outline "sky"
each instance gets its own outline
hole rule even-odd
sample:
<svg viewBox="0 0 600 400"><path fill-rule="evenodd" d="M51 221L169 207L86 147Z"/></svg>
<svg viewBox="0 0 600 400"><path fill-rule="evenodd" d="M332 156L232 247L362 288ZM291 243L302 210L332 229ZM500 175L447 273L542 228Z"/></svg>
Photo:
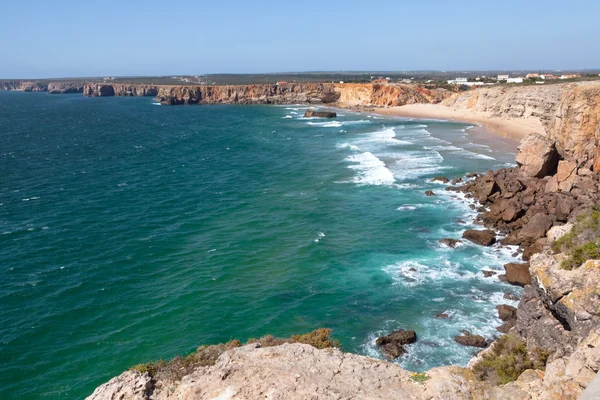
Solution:
<svg viewBox="0 0 600 400"><path fill-rule="evenodd" d="M190 75L212 73L256 73L306 71L501 70L600 69L600 0L531 0L479 1L465 0L326 1L304 0L298 2L262 0L143 0L68 1L58 0L0 0L0 78L36 78L157 75Z"/></svg>

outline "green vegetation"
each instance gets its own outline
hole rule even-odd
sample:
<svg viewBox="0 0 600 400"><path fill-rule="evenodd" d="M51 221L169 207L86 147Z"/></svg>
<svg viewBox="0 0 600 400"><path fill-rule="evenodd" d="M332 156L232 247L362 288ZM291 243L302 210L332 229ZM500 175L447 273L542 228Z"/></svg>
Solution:
<svg viewBox="0 0 600 400"><path fill-rule="evenodd" d="M421 384L430 379L430 376L423 372L424 373L416 373L416 372L411 375L410 379L414 382Z"/></svg>
<svg viewBox="0 0 600 400"><path fill-rule="evenodd" d="M588 212L578 217L571 232L565 235L553 244L553 250L556 252L564 252L567 256L561 264L561 268L568 270L577 268L588 259L600 259L600 209L594 208Z"/></svg>
<svg viewBox="0 0 600 400"><path fill-rule="evenodd" d="M179 381L184 376L190 373L197 367L214 365L221 354L228 350L242 346L242 343L238 340L233 340L223 344L200 346L195 352L184 357L176 357L169 361L162 360L135 365L129 369L143 374L147 373L154 378L167 381ZM289 338L275 338L271 334L258 339L251 339L245 344L260 344L260 347L270 347L280 345L286 343L298 343L307 344L319 349L336 347L340 347L339 341L335 340L330 337L331 329L321 328L308 333L300 335L294 335Z"/></svg>
<svg viewBox="0 0 600 400"><path fill-rule="evenodd" d="M510 334L503 336L494 343L493 348L483 355L481 360L474 365L473 370L478 379L491 382L494 384L505 384L514 381L527 369L544 369L548 356L546 352L540 349L535 349L530 352L524 342L516 336Z"/></svg>

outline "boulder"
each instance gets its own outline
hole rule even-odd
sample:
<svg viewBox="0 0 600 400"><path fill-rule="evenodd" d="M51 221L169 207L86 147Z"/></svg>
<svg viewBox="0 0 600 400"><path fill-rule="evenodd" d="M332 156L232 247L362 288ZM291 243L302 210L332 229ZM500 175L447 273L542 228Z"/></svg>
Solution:
<svg viewBox="0 0 600 400"><path fill-rule="evenodd" d="M524 261L529 261L530 259L533 255L541 252L547 241L547 239L543 238L536 240L536 242L529 246L525 248L522 257Z"/></svg>
<svg viewBox="0 0 600 400"><path fill-rule="evenodd" d="M531 284L531 275L529 269L529 263L523 263L522 264L516 263L509 263L504 265L506 273L506 279L509 283L520 286L523 286Z"/></svg>
<svg viewBox="0 0 600 400"><path fill-rule="evenodd" d="M507 201L502 201L501 203L503 211L502 212L502 220L506 222L511 222L519 218L522 214L522 208L518 202L513 200L509 200Z"/></svg>
<svg viewBox="0 0 600 400"><path fill-rule="evenodd" d="M425 196L435 196L435 193L433 191L429 190L425 192L424 191Z"/></svg>
<svg viewBox="0 0 600 400"><path fill-rule="evenodd" d="M443 244L451 248L455 248L459 243L462 243L462 241L460 240L448 238L444 238L440 240L439 239L439 243Z"/></svg>
<svg viewBox="0 0 600 400"><path fill-rule="evenodd" d="M304 117L305 118L310 118L314 117L323 118L333 118L337 117L337 116L336 112L326 111L318 111L314 109L310 109L305 112Z"/></svg>
<svg viewBox="0 0 600 400"><path fill-rule="evenodd" d="M501 325L496 328L497 330L498 331L505 334L509 332L515 325L516 324L516 320L515 319L504 322L502 325Z"/></svg>
<svg viewBox="0 0 600 400"><path fill-rule="evenodd" d="M515 160L521 168L521 173L527 177L531 177L542 178L553 173L556 169L559 156L554 143L551 141L539 135L529 135L521 141Z"/></svg>
<svg viewBox="0 0 600 400"><path fill-rule="evenodd" d="M482 272L485 278L488 278L498 274L494 271L484 270Z"/></svg>
<svg viewBox="0 0 600 400"><path fill-rule="evenodd" d="M439 313L435 315L435 318L442 319L448 319L449 317L449 315L445 313Z"/></svg>
<svg viewBox="0 0 600 400"><path fill-rule="evenodd" d="M486 339L482 336L478 335L474 335L467 331L461 331L462 335L459 335L454 338L455 342L456 342L464 346L469 346L483 348L487 345Z"/></svg>
<svg viewBox="0 0 600 400"><path fill-rule="evenodd" d="M554 242L558 240L565 235L571 232L572 228L573 228L573 224L569 223L564 225L559 226L555 226L548 230L547 234L546 235L549 241Z"/></svg>
<svg viewBox="0 0 600 400"><path fill-rule="evenodd" d="M486 246L490 246L494 244L496 240L495 232L491 230L468 230L463 233L462 237L476 244Z"/></svg>
<svg viewBox="0 0 600 400"><path fill-rule="evenodd" d="M393 331L393 332L386 336L379 337L376 341L376 345L378 346L385 357L389 359L394 359L405 353L404 345L414 343L417 339L415 330L401 330Z"/></svg>
<svg viewBox="0 0 600 400"><path fill-rule="evenodd" d="M539 238L544 237L547 231L553 226L553 220L548 214L538 213L533 216L525 225L521 230L519 234L520 237L526 240L535 240Z"/></svg>
<svg viewBox="0 0 600 400"><path fill-rule="evenodd" d="M574 161L562 160L558 162L557 173L555 175L559 183L567 180L573 173L577 167L577 163Z"/></svg>
<svg viewBox="0 0 600 400"><path fill-rule="evenodd" d="M508 321L516 319L517 315L517 308L513 307L509 305L503 305L505 304L496 306L498 313L499 318L503 321Z"/></svg>

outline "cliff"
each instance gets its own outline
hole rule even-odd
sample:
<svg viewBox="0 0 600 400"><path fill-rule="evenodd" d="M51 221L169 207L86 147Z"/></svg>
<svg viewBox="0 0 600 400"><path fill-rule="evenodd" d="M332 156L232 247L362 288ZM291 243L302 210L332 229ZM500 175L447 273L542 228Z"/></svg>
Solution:
<svg viewBox="0 0 600 400"><path fill-rule="evenodd" d="M53 94L78 93L83 93L83 88L84 84L80 82L49 82L46 89L48 93Z"/></svg>
<svg viewBox="0 0 600 400"><path fill-rule="evenodd" d="M158 87L154 85L124 84L91 83L84 83L82 92L85 96L94 97L117 96L156 96L158 93Z"/></svg>
<svg viewBox="0 0 600 400"><path fill-rule="evenodd" d="M532 118L540 119L545 128L545 136L556 144L557 149L562 158L573 158L580 162L585 162L593 158L598 137L597 130L600 123L600 82L581 82L577 83L545 85L484 88L456 94L443 101L442 105L457 109L477 111L491 113L494 117L511 119Z"/></svg>
<svg viewBox="0 0 600 400"><path fill-rule="evenodd" d="M12 81L0 81L0 90L12 90L30 92L43 92L47 91L48 85L44 83L35 81L30 81L14 80Z"/></svg>
<svg viewBox="0 0 600 400"><path fill-rule="evenodd" d="M192 86L188 85L174 86L165 86L129 85L101 83L87 83L84 88L84 96L156 96L156 100L166 105L199 104L324 104L338 103L344 106L378 106L383 107L419 103L435 103L450 96L452 92L444 89L415 85L367 84L294 83L275 85L277 84L207 86Z"/></svg>
<svg viewBox="0 0 600 400"><path fill-rule="evenodd" d="M437 103L451 96L453 92L433 86L390 84L334 84L335 91L339 94L338 102L340 106L346 107L357 106L369 106L384 107L401 106L409 104Z"/></svg>
<svg viewBox="0 0 600 400"><path fill-rule="evenodd" d="M197 86L161 86L158 91L157 100L164 104L170 105L189 104L291 104L304 103L313 104L334 102L338 96L331 85L320 83L302 83L300 84L288 84L274 85L270 84L256 85Z"/></svg>

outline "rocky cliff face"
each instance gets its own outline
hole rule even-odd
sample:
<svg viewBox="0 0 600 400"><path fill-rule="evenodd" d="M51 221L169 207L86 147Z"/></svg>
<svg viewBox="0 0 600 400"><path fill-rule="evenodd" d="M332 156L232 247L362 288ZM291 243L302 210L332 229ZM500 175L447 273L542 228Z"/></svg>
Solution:
<svg viewBox="0 0 600 400"><path fill-rule="evenodd" d="M320 83L303 83L301 84L290 84L274 85L270 84L260 85L237 85L215 86L160 86L158 90L157 101L167 105L192 104L292 104L301 103L310 104L331 103L336 101L339 96L335 91L332 85Z"/></svg>
<svg viewBox="0 0 600 400"><path fill-rule="evenodd" d="M594 157L596 143L599 139L597 131L600 121L600 82L582 82L580 83L507 87L497 87L474 90L457 94L443 101L442 104L454 108L487 112L497 117L504 118L538 118L544 125L547 138L555 143L559 154L564 158L573 158L580 162L585 162Z"/></svg>
<svg viewBox="0 0 600 400"><path fill-rule="evenodd" d="M47 92L51 94L79 93L83 93L83 88L84 84L79 82L50 82L47 87Z"/></svg>
<svg viewBox="0 0 600 400"><path fill-rule="evenodd" d="M83 92L87 96L156 96L157 100L166 105L198 104L322 104L339 103L346 106L378 106L383 107L419 103L437 103L453 94L445 89L415 85L369 84L340 84L318 83L242 85L208 86L164 86L130 85L99 83L89 83L84 86Z"/></svg>
<svg viewBox="0 0 600 400"><path fill-rule="evenodd" d="M47 91L48 84L35 81L27 81L16 80L12 81L0 81L0 90L15 90L29 92L42 92Z"/></svg>
<svg viewBox="0 0 600 400"><path fill-rule="evenodd" d="M119 84L95 83L85 83L83 86L83 95L91 97L120 96L156 96L158 93L158 86L154 85Z"/></svg>
<svg viewBox="0 0 600 400"><path fill-rule="evenodd" d="M374 84L335 84L335 91L340 94L338 101L341 105L348 106L371 106L386 107L408 105L406 104L436 103L446 98L450 97L453 93L445 89L416 85Z"/></svg>

